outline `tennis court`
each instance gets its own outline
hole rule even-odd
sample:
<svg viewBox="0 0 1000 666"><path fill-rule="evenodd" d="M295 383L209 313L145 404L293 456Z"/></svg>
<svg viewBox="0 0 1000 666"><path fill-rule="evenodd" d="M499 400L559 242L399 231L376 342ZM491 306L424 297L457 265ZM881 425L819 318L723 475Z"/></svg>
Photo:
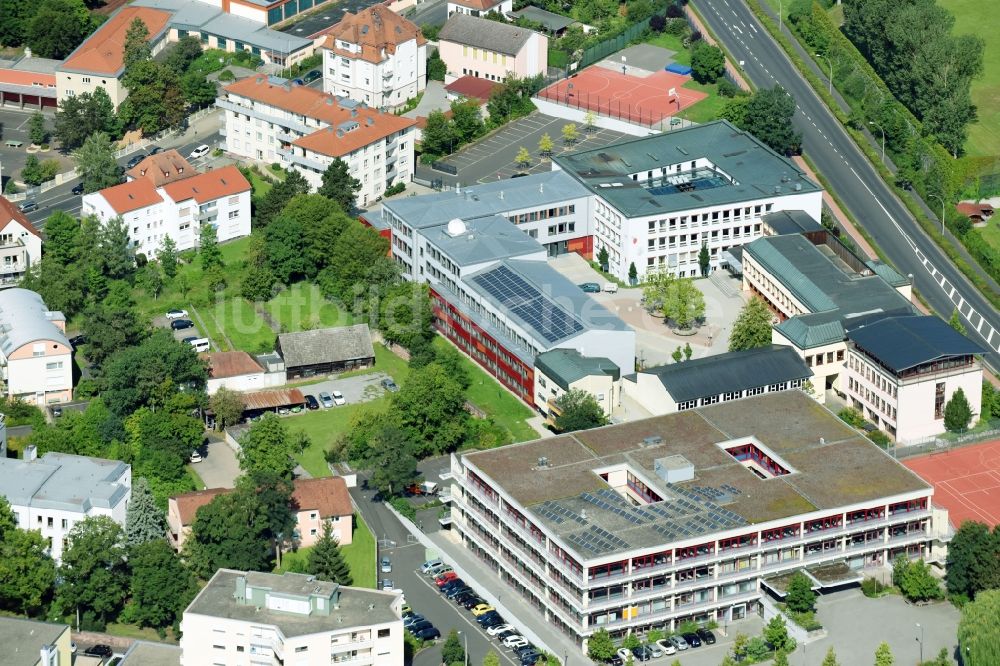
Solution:
<svg viewBox="0 0 1000 666"><path fill-rule="evenodd" d="M993 441L940 453L935 453L902 461L904 465L935 487L934 503L946 507L952 524L958 528L964 520L976 520L992 526L1000 524L1000 440Z"/></svg>
<svg viewBox="0 0 1000 666"><path fill-rule="evenodd" d="M567 79L560 81L542 90L538 96L570 107L588 110L600 115L612 117L647 126L655 125L707 97L705 93L682 87L691 77L661 70L642 76L614 71L599 65L594 65Z"/></svg>

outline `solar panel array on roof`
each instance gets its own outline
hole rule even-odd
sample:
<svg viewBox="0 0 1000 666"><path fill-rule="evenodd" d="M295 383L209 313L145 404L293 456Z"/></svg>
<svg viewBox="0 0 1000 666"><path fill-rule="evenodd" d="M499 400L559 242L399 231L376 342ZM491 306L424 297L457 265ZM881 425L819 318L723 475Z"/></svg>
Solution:
<svg viewBox="0 0 1000 666"><path fill-rule="evenodd" d="M539 290L505 266L501 265L494 269L472 277L472 281L484 289L512 313L538 331L547 342L554 343L584 330L583 324L543 294Z"/></svg>

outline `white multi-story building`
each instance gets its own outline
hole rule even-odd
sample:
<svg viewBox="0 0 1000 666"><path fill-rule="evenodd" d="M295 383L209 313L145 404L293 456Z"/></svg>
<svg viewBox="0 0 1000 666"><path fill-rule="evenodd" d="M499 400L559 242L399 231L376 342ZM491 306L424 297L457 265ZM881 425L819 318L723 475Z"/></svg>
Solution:
<svg viewBox="0 0 1000 666"><path fill-rule="evenodd" d="M38 231L20 210L4 197L0 195L0 284L15 284L35 264L41 260L42 239Z"/></svg>
<svg viewBox="0 0 1000 666"><path fill-rule="evenodd" d="M343 586L298 573L273 574L220 569L185 610L182 618L181 666L250 666L260 664L288 664L298 666L325 666L342 663L388 666L402 666L404 662L404 644L401 611L403 600L402 593Z"/></svg>
<svg viewBox="0 0 1000 666"><path fill-rule="evenodd" d="M986 351L935 316L904 315L881 318L855 326L846 332L848 347L845 388L848 398L864 416L899 442L904 443L944 433L944 408L959 388L964 392L975 419L981 412L983 371L976 357Z"/></svg>
<svg viewBox="0 0 1000 666"><path fill-rule="evenodd" d="M60 311L49 311L38 293L20 288L11 288L0 291L0 378L3 382L4 392L9 398L19 398L39 406L72 400L72 386L72 347L65 335L65 316Z"/></svg>
<svg viewBox="0 0 1000 666"><path fill-rule="evenodd" d="M572 637L584 650L589 636L603 627L618 639L629 633L677 629L684 621L728 623L755 613L768 590L782 597L788 574L803 569L818 588L832 588L860 580L865 571L891 564L897 556L942 561L945 555L944 536L950 533L946 511L932 505L933 488L801 391L786 391L702 407L684 412L483 451L452 455L451 524L462 544L484 561L514 593L519 594L555 628Z"/></svg>
<svg viewBox="0 0 1000 666"><path fill-rule="evenodd" d="M310 87L293 85L284 80L257 75L236 82L226 88L215 104L225 110L226 150L232 154L267 163L279 162L286 167L298 170L314 188L320 186L323 174L335 158L347 163L350 173L362 184L357 196L358 205L363 206L375 201L393 184L410 182L414 165L414 120L373 109L360 102L323 93Z"/></svg>
<svg viewBox="0 0 1000 666"><path fill-rule="evenodd" d="M50 452L36 459L34 445L25 448L24 460L0 458L0 493L11 505L18 527L27 530L37 530L49 541L49 553L56 562L60 561L70 530L83 519L94 516L107 516L124 527L126 516L126 509L131 496L131 467L123 462L62 453Z"/></svg>
<svg viewBox="0 0 1000 666"><path fill-rule="evenodd" d="M339 23L328 30L320 46L323 57L323 88L325 92L349 98L378 108L397 108L426 88L426 41L418 26L382 5L374 5L355 14L347 12Z"/></svg>
<svg viewBox="0 0 1000 666"><path fill-rule="evenodd" d="M201 225L211 224L215 229L220 242L249 235L251 230L251 186L236 166L231 165L199 174L174 149L147 158L128 173L129 182L84 195L82 202L81 215L95 215L103 223L120 216L125 223L134 250L150 257L155 256L168 235L180 250L199 247Z"/></svg>
<svg viewBox="0 0 1000 666"><path fill-rule="evenodd" d="M447 15L450 17L455 14L463 14L478 17L493 12L504 14L509 14L513 9L513 0L449 0L447 3Z"/></svg>
<svg viewBox="0 0 1000 666"><path fill-rule="evenodd" d="M726 120L709 123L552 158L554 167L562 169L583 184L593 196L592 234L595 253L604 248L609 252L608 271L625 281L633 264L639 277L650 271L666 271L679 276L697 276L700 271L698 257L703 245L709 249L711 270L724 265L724 252L763 236L762 216L782 210L801 210L818 221L821 213L822 191L798 166Z"/></svg>

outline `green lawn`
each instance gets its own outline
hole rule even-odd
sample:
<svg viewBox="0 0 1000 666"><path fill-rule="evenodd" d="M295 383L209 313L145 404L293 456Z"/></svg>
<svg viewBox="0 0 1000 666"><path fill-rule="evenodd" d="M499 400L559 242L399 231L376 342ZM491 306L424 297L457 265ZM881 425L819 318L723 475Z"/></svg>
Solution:
<svg viewBox="0 0 1000 666"><path fill-rule="evenodd" d="M984 3L971 0L939 0L938 5L954 14L956 20L952 34L969 34L986 36L983 61L984 70L980 77L972 82L971 95L978 112L978 121L969 126L969 135L965 147L969 156L1000 156L1000 43L997 39L988 37L1000 33L1000 12L985 10Z"/></svg>
<svg viewBox="0 0 1000 666"><path fill-rule="evenodd" d="M990 221L985 228L974 230L978 233L997 250L1000 251L1000 225L995 221Z"/></svg>
<svg viewBox="0 0 1000 666"><path fill-rule="evenodd" d="M352 537L352 543L341 548L344 559L351 571L354 586L370 588L376 588L376 557L375 538L359 514L354 514L355 526ZM274 570L278 573L282 573L291 570L304 570L311 548L301 548L296 551L282 554L282 565Z"/></svg>
<svg viewBox="0 0 1000 666"><path fill-rule="evenodd" d="M273 350L276 334L257 312L252 304L241 297L237 296L220 301L211 308L210 314L232 342L234 348L252 353L266 352Z"/></svg>
<svg viewBox="0 0 1000 666"><path fill-rule="evenodd" d="M681 117L696 123L703 123L718 119L722 110L725 106L728 99L719 95L717 84L701 84L691 80L683 85L684 88L705 92L709 96L677 114Z"/></svg>
<svg viewBox="0 0 1000 666"><path fill-rule="evenodd" d="M381 397L375 400L363 403L351 403L343 406L306 412L288 419L287 426L291 429L300 429L309 437L310 445L307 449L296 457L300 464L314 477L330 476L324 454L337 439L348 430L355 415L360 411L381 406L386 399Z"/></svg>
<svg viewBox="0 0 1000 666"><path fill-rule="evenodd" d="M249 178L252 188L252 193L254 197L263 197L274 185L268 180L260 176L256 170L251 169Z"/></svg>
<svg viewBox="0 0 1000 666"><path fill-rule="evenodd" d="M488 414L496 422L510 431L515 442L537 439L539 434L525 421L535 414L518 398L513 395L473 361L462 355L461 359L472 380L468 393L468 400ZM438 346L445 346L451 344L439 336L433 343Z"/></svg>
<svg viewBox="0 0 1000 666"><path fill-rule="evenodd" d="M691 61L690 51L684 47L681 38L665 33L654 35L645 41L652 45L668 49L674 52L672 58L677 64L690 65Z"/></svg>
<svg viewBox="0 0 1000 666"><path fill-rule="evenodd" d="M264 308L281 326L282 330L292 332L309 329L351 325L355 322L350 312L327 300L316 285L308 282L300 282L283 291L266 304Z"/></svg>

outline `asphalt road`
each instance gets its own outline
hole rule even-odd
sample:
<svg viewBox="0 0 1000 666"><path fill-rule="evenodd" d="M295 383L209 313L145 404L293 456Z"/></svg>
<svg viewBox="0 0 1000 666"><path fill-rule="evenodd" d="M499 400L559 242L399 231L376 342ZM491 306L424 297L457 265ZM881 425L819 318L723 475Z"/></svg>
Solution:
<svg viewBox="0 0 1000 666"><path fill-rule="evenodd" d="M419 26L430 25L442 26L447 20L447 2L444 0L429 0L426 2L422 2L417 5L415 12L407 16L407 19Z"/></svg>
<svg viewBox="0 0 1000 666"><path fill-rule="evenodd" d="M765 30L742 0L692 0L711 30L737 60L742 61L745 75L758 87L782 86L796 99L798 112L793 122L803 134L804 150L849 210L900 272L914 275L914 285L934 310L946 318L957 307L965 319L970 336L989 350L986 361L995 368L1000 368L1000 315L954 266L940 248L925 234L829 110L791 63L781 48Z"/></svg>

